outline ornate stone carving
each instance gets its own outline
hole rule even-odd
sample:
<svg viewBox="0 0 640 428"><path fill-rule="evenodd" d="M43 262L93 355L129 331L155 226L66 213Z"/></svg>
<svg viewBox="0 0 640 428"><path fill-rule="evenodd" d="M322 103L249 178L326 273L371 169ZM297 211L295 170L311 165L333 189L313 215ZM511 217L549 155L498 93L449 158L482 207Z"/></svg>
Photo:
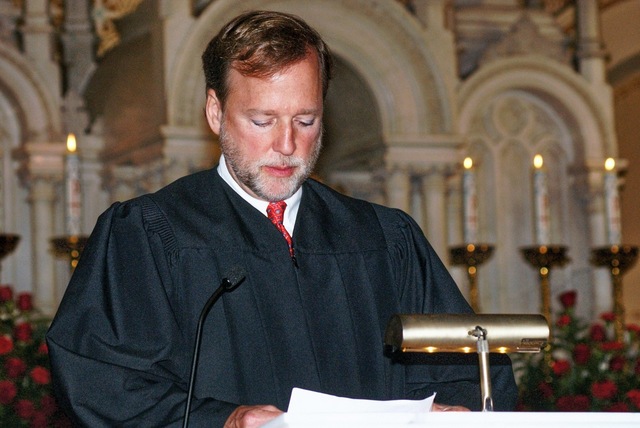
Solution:
<svg viewBox="0 0 640 428"><path fill-rule="evenodd" d="M487 63L496 59L520 55L530 55L534 54L546 56L560 62L567 63L569 58L561 44L542 35L537 26L531 19L527 13L524 13L520 19L516 21L509 31L492 44L486 49L479 62L481 64Z"/></svg>

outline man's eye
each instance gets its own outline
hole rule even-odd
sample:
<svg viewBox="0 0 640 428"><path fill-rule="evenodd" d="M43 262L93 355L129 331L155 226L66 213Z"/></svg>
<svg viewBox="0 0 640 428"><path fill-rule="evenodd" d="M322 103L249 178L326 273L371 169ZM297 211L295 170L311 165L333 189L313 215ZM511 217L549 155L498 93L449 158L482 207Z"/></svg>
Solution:
<svg viewBox="0 0 640 428"><path fill-rule="evenodd" d="M300 120L299 122L303 127L307 127L311 126L315 123L315 119L310 119L312 120Z"/></svg>
<svg viewBox="0 0 640 428"><path fill-rule="evenodd" d="M252 120L252 123L257 126L260 127L266 127L271 123L268 121L260 121Z"/></svg>

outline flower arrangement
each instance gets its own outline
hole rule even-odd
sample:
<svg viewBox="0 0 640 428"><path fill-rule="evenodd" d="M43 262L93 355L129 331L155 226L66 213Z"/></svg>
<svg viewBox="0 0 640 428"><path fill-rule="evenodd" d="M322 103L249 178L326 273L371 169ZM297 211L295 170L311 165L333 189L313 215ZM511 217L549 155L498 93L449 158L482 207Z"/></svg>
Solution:
<svg viewBox="0 0 640 428"><path fill-rule="evenodd" d="M617 412L640 411L640 327L633 325L625 326L622 342L615 340L614 326L615 318L614 313L603 313L598 321L591 323L586 323L574 314L577 297L576 291L568 291L559 296L562 310L551 327L551 341L550 348L538 354L518 354L514 356L514 369L518 380L519 396L519 409L526 411L612 411Z"/></svg>
<svg viewBox="0 0 640 428"><path fill-rule="evenodd" d="M0 285L0 426L14 427L25 426L32 427L71 426L68 420L57 407L52 391L47 347L44 337L50 321L43 317L33 308L31 293L20 293L15 296L12 287L7 285Z"/></svg>

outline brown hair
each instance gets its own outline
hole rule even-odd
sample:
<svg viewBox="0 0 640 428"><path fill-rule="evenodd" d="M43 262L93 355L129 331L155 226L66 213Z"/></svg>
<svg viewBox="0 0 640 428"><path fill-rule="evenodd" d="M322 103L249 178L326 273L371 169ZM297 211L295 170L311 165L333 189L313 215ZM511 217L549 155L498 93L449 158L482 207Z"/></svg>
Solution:
<svg viewBox="0 0 640 428"><path fill-rule="evenodd" d="M331 75L332 59L328 47L317 32L304 21L295 15L271 11L250 11L240 15L225 25L209 43L202 56L203 66L207 89L213 89L223 107L228 93L228 74L231 67L246 76L259 77L268 77L305 58L311 50L317 52L324 96L326 96Z"/></svg>

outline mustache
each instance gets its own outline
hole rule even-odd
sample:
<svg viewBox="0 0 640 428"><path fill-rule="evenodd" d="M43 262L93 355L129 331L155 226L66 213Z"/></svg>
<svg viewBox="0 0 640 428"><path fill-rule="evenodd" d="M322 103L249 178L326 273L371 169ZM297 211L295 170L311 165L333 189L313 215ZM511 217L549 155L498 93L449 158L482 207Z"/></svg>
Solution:
<svg viewBox="0 0 640 428"><path fill-rule="evenodd" d="M261 160L258 166L261 167L301 167L305 165L304 159L296 156L286 156L278 154L267 160Z"/></svg>

